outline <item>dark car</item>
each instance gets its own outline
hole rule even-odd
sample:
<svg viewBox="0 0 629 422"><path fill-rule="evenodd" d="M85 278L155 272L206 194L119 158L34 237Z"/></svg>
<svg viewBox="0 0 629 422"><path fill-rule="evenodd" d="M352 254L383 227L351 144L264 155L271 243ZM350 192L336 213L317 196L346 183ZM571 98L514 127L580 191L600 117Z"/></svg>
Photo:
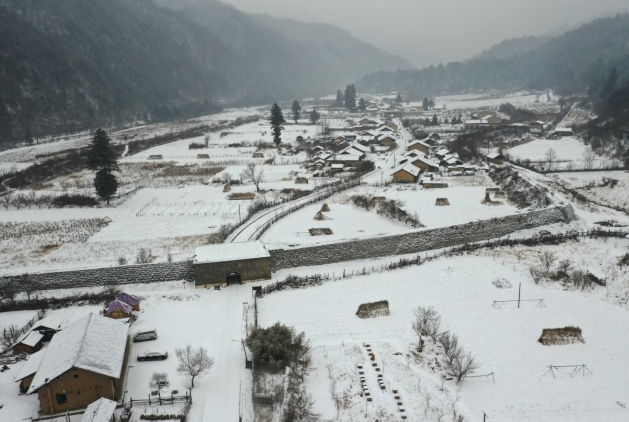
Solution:
<svg viewBox="0 0 629 422"><path fill-rule="evenodd" d="M137 357L138 361L144 361L161 360L165 360L168 356L168 352L163 352L149 351L141 354Z"/></svg>

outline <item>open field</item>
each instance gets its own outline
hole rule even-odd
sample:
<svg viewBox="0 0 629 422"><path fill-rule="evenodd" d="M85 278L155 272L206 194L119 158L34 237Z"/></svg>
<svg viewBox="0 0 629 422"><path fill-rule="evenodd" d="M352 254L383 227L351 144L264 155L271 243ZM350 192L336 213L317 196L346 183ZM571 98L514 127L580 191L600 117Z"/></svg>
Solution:
<svg viewBox="0 0 629 422"><path fill-rule="evenodd" d="M552 177L571 188L578 190L578 192L590 199L598 202L620 208L629 209L629 172L625 171L617 171L609 172L602 171L598 172L572 173L559 173L552 176Z"/></svg>

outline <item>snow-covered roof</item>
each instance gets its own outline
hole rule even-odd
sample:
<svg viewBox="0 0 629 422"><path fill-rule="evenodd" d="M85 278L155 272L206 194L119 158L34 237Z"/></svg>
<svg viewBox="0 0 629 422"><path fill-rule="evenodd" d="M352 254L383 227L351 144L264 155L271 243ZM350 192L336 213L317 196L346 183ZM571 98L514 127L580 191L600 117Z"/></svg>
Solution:
<svg viewBox="0 0 629 422"><path fill-rule="evenodd" d="M450 153L450 151L442 148L442 149L437 150L435 153L437 155L444 156Z"/></svg>
<svg viewBox="0 0 629 422"><path fill-rule="evenodd" d="M347 149L352 148L353 148L359 151L364 153L368 151L370 149L362 145L358 144L353 144Z"/></svg>
<svg viewBox="0 0 629 422"><path fill-rule="evenodd" d="M487 155L486 157L490 159L496 159L502 157L501 153L495 152Z"/></svg>
<svg viewBox="0 0 629 422"><path fill-rule="evenodd" d="M46 353L27 393L32 393L72 368L77 368L107 376L112 378L119 379L121 373L128 336L128 325L116 320L94 314L90 314L70 325L54 336L46 350Z"/></svg>
<svg viewBox="0 0 629 422"><path fill-rule="evenodd" d="M337 163L339 164L332 164L331 167L333 169L343 169L344 167L345 166L341 163Z"/></svg>
<svg viewBox="0 0 629 422"><path fill-rule="evenodd" d="M408 144L407 148L409 148L415 145L421 145L427 148L430 148L430 145L420 140L416 140Z"/></svg>
<svg viewBox="0 0 629 422"><path fill-rule="evenodd" d="M120 310L124 313L127 314L131 314L133 310L132 306L119 300L113 300L109 305L106 312L108 315L116 310Z"/></svg>
<svg viewBox="0 0 629 422"><path fill-rule="evenodd" d="M21 336L17 341L12 347L14 347L19 344L23 344L24 345L33 347L39 343L43 339L44 335L39 333L39 331L29 331Z"/></svg>
<svg viewBox="0 0 629 422"><path fill-rule="evenodd" d="M81 422L110 422L115 411L117 404L115 401L110 400L106 398L101 398L96 401L90 404L86 409Z"/></svg>
<svg viewBox="0 0 629 422"><path fill-rule="evenodd" d="M410 160L411 163L418 161L422 162L422 163L426 164L431 167L438 167L440 166L436 163L426 158L419 156Z"/></svg>
<svg viewBox="0 0 629 422"><path fill-rule="evenodd" d="M261 241L255 241L251 242L246 242L212 245L197 247L195 250L194 264L202 264L220 262L269 257L271 257L265 246Z"/></svg>
<svg viewBox="0 0 629 422"><path fill-rule="evenodd" d="M72 307L53 311L45 317L36 323L35 323L31 329L33 331L39 328L46 328L53 329L57 331L61 330L88 314L89 312L80 307Z"/></svg>
<svg viewBox="0 0 629 422"><path fill-rule="evenodd" d="M467 120L466 119L465 124L486 124L489 122L485 119L473 119L471 120Z"/></svg>
<svg viewBox="0 0 629 422"><path fill-rule="evenodd" d="M35 353L30 355L16 376L15 381L20 381L27 377L36 373L39 369L41 363L45 354L47 349L45 348Z"/></svg>
<svg viewBox="0 0 629 422"><path fill-rule="evenodd" d="M561 132L572 133L572 129L571 128L561 127L557 127L555 130L555 132Z"/></svg>
<svg viewBox="0 0 629 422"><path fill-rule="evenodd" d="M411 163L407 163L400 166L393 172L396 173L400 171L404 171L414 176L418 176L420 174L421 170L421 169Z"/></svg>

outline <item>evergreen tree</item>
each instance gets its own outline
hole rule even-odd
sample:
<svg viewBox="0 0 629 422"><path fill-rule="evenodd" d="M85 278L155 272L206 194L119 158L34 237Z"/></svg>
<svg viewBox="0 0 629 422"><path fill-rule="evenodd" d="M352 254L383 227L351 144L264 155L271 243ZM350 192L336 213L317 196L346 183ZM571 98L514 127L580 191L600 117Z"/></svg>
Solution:
<svg viewBox="0 0 629 422"><path fill-rule="evenodd" d="M296 123L297 123L301 115L301 107L298 101L296 100L293 101L292 108L293 118L295 122Z"/></svg>
<svg viewBox="0 0 629 422"><path fill-rule="evenodd" d="M433 115L432 121L432 125L437 126L439 125L439 123L438 119L436 115Z"/></svg>
<svg viewBox="0 0 629 422"><path fill-rule="evenodd" d="M426 117L424 122L424 126L430 126L431 124L430 120Z"/></svg>
<svg viewBox="0 0 629 422"><path fill-rule="evenodd" d="M402 99L401 94L398 93L396 99L396 103L398 103L398 104L402 103Z"/></svg>
<svg viewBox="0 0 629 422"><path fill-rule="evenodd" d="M347 85L345 91L344 100L345 98L345 108L350 111L354 111L356 108L356 90L354 85L353 84L351 85Z"/></svg>
<svg viewBox="0 0 629 422"><path fill-rule="evenodd" d="M422 103L423 109L424 111L428 111L429 109L429 105L428 105L429 103L427 98L425 97L423 100L423 105Z"/></svg>
<svg viewBox="0 0 629 422"><path fill-rule="evenodd" d="M106 200L108 205L112 196L116 193L118 185L116 178L113 174L114 171L120 171L117 161L117 156L111 144L111 141L107 133L99 127L96 131L88 153L88 168L96 172L94 181L94 185L97 195Z"/></svg>
<svg viewBox="0 0 629 422"><path fill-rule="evenodd" d="M607 98L616 88L617 80L618 82L618 74L616 66L613 66L611 70L610 71L608 78L603 89L602 96L603 98Z"/></svg>
<svg viewBox="0 0 629 422"><path fill-rule="evenodd" d="M428 103L428 105L431 110L434 109L435 105L434 100L432 99L430 99Z"/></svg>
<svg viewBox="0 0 629 422"><path fill-rule="evenodd" d="M285 120L281 109L277 103L274 103L271 109L271 113L270 122L273 134L273 140L275 144L279 146L281 142L281 133L284 128L282 125L285 123Z"/></svg>
<svg viewBox="0 0 629 422"><path fill-rule="evenodd" d="M364 98L360 98L359 103L359 108L363 113L366 110L367 106L365 101Z"/></svg>
<svg viewBox="0 0 629 422"><path fill-rule="evenodd" d="M313 110L311 111L309 116L311 123L316 124L316 122L320 119L320 115L318 111L317 110L313 108Z"/></svg>
<svg viewBox="0 0 629 422"><path fill-rule="evenodd" d="M339 89L337 90L336 101L337 105L339 105L339 106L344 104L345 100L344 96L341 90Z"/></svg>
<svg viewBox="0 0 629 422"><path fill-rule="evenodd" d="M103 169L96 172L94 181L94 185L96 192L101 198L106 199L108 205L111 198L117 192L118 184L116 177L109 171Z"/></svg>

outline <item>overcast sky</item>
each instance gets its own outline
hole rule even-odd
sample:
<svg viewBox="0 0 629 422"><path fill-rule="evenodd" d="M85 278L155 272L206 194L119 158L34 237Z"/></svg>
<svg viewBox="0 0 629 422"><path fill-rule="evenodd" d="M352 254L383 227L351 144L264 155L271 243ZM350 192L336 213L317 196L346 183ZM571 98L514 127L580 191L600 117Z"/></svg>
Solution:
<svg viewBox="0 0 629 422"><path fill-rule="evenodd" d="M628 0L439 0L433 1L411 0L222 0L244 11L313 22L330 23L348 30L356 36L368 42L402 56L418 67L467 58L504 39L529 35L539 35L584 22L596 17L629 9Z"/></svg>

